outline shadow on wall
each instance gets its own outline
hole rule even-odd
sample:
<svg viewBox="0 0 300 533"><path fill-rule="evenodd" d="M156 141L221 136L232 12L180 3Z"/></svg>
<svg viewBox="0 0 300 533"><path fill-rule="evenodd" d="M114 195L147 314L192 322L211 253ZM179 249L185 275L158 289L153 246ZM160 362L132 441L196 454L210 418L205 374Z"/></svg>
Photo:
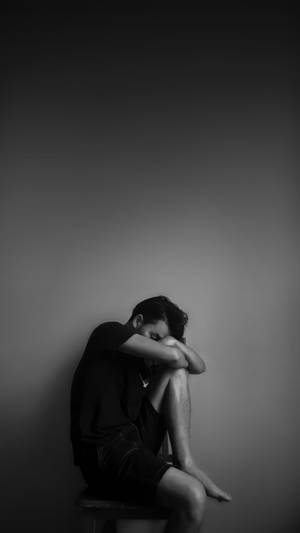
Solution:
<svg viewBox="0 0 300 533"><path fill-rule="evenodd" d="M70 390L73 374L81 354L71 354L64 354L61 360L68 363L56 369L56 373L47 384L47 388L40 395L33 393L38 404L34 410L26 419L19 420L10 418L7 422L9 436L1 456L3 464L1 468L2 478L7 504L2 507L2 530L13 532L21 530L51 532L79 532L79 522L75 506L75 499L78 493L85 485L79 471L73 464L72 449L69 435L70 417L69 419Z"/></svg>

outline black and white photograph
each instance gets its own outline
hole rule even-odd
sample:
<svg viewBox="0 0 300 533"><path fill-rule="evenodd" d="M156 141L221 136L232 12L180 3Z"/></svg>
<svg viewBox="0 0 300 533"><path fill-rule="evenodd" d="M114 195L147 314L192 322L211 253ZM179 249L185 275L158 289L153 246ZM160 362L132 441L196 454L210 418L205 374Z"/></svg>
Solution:
<svg viewBox="0 0 300 533"><path fill-rule="evenodd" d="M239 2L159 3L4 3L0 8L1 77L0 122L1 363L0 382L1 433L0 444L1 500L0 533L300 533L299 325L300 307L299 171L297 143L298 71L296 9L291 2Z"/></svg>

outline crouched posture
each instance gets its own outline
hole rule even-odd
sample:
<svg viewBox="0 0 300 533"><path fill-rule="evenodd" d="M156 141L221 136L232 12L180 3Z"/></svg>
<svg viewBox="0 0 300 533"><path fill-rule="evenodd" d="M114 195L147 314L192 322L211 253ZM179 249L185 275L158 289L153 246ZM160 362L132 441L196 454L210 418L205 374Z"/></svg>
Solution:
<svg viewBox="0 0 300 533"><path fill-rule="evenodd" d="M217 486L196 464L190 449L190 409L189 374L201 374L205 369L205 364L199 354L182 342L187 316L179 307L163 295L142 301L135 307L129 320L124 324L117 322L104 322L92 332L83 355L74 374L71 393L71 437L74 455L74 463L79 466L87 484L104 497L149 503L156 503L171 509L171 514L165 532L198 532L203 518L206 494L221 501L230 501L231 497ZM167 430L170 437L174 462L173 466L157 455Z"/></svg>

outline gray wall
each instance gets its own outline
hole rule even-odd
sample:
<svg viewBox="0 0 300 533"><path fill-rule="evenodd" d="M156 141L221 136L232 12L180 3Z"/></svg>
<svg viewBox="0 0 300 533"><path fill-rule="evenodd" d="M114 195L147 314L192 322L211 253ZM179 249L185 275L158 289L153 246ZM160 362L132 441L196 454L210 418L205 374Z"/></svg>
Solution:
<svg viewBox="0 0 300 533"><path fill-rule="evenodd" d="M296 314L299 302L296 191L292 75L294 67L289 44L291 38L286 11L192 12L78 13L12 12L4 14L5 51L1 119L1 305L1 460L2 511L3 531L75 532L77 526L72 501L83 483L72 462L68 432L69 396L72 374L92 328L104 319L126 321L133 306L141 299L160 293L168 295L191 315L186 340L205 354L208 370L204 376L191 376L192 403L192 448L200 466L234 496L230 506L209 502L204 532L208 533L296 532L296 504L299 485L296 460L299 443L296 414L299 369Z"/></svg>

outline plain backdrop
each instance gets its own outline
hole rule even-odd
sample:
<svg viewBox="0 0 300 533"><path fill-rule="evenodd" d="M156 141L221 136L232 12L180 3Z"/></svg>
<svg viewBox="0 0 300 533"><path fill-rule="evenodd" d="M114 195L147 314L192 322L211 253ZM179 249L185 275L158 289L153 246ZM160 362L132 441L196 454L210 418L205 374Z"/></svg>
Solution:
<svg viewBox="0 0 300 533"><path fill-rule="evenodd" d="M4 50L2 65L1 128L1 378L0 393L1 423L0 454L2 531L14 533L21 530L66 533L78 530L74 499L85 483L73 465L69 435L69 401L72 376L91 330L103 320L127 321L134 305L144 298L165 293L190 315L186 341L204 354L208 372L190 378L192 401L192 448L199 465L233 496L232 504L208 503L204 533L295 533L299 528L298 397L299 366L298 315L299 303L298 194L295 157L293 15L274 5L271 9L242 7L199 11L133 9L86 11L43 10L3 11L1 27Z"/></svg>

